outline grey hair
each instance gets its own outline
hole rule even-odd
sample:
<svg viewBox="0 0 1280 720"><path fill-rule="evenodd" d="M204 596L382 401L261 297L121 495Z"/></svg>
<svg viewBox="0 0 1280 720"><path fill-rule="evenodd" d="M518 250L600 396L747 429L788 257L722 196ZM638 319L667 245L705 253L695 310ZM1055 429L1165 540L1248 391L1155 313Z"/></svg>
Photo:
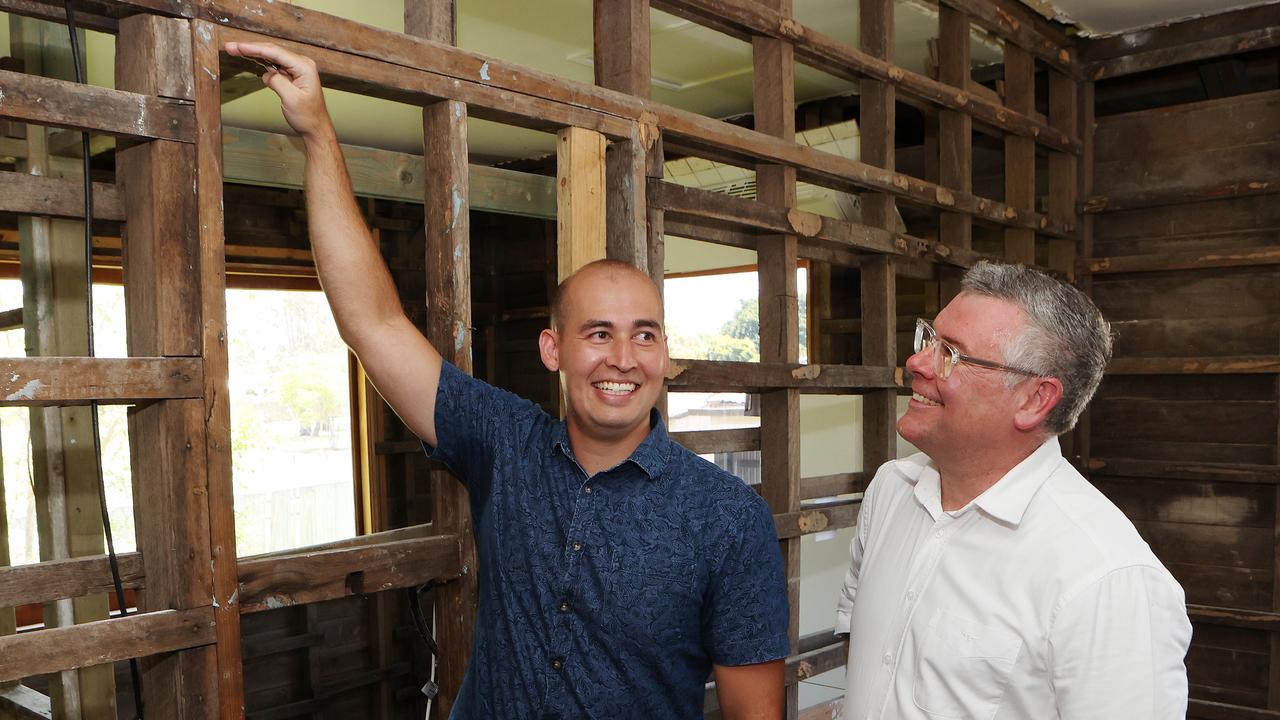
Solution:
<svg viewBox="0 0 1280 720"><path fill-rule="evenodd" d="M1006 265L981 261L967 271L962 280L962 291L1008 302L1019 308L1027 321L1023 330L1003 344L1004 363L1058 379L1063 385L1062 400L1045 419L1044 428L1054 434L1062 434L1072 429L1099 385L1112 354L1112 328L1091 300L1079 290L1036 270L1019 265ZM1007 382L1014 384L1024 378L1010 374Z"/></svg>

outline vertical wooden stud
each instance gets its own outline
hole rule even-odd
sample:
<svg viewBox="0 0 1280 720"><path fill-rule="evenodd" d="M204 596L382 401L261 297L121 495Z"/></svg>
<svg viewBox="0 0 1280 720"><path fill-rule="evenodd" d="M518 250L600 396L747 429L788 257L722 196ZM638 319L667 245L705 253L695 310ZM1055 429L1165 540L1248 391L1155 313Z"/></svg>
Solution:
<svg viewBox="0 0 1280 720"><path fill-rule="evenodd" d="M1065 228L1076 228L1077 178L1078 158L1070 153L1051 151L1049 155L1049 177L1048 216ZM1077 122L1078 87L1075 80L1054 70L1049 70L1049 121L1052 126L1072 135L1076 134ZM1074 277L1076 251L1075 240L1071 238L1054 238L1049 241L1048 266Z"/></svg>
<svg viewBox="0 0 1280 720"><path fill-rule="evenodd" d="M244 691L238 594L239 586L235 529L229 394L228 390L229 362L226 329L226 288L223 198L220 54L217 25L203 21L192 21L191 44L197 123L196 155L198 216L200 345L204 364L205 435L209 506L210 555L212 559L214 612L216 625L218 678L218 715L224 720L237 720L244 717ZM158 57L156 66L162 74L168 58ZM172 22L155 18L157 35L163 26Z"/></svg>
<svg viewBox="0 0 1280 720"><path fill-rule="evenodd" d="M972 191L972 117L967 113L943 109L939 111L939 181L945 187L968 193ZM970 22L968 14L945 4L939 4L939 80L965 92L969 89L971 72ZM940 215L939 240L946 246L969 250L972 246L972 219L967 213L943 211ZM959 292L959 273L949 272L942 277L941 287L942 303L947 302Z"/></svg>
<svg viewBox="0 0 1280 720"><path fill-rule="evenodd" d="M444 357L466 373L472 373L472 335L470 253L469 168L467 158L467 109L463 103L447 99L424 108L424 156L426 176L438 180L424 195L427 277L428 338ZM460 579L439 588L437 610L437 641L443 652L438 669L440 718L448 715L460 688L473 641L475 622L474 611L478 588L475 550L468 497L465 487L448 473L434 472L433 477L433 523L441 533L456 533L462 541L463 570Z"/></svg>
<svg viewBox="0 0 1280 720"><path fill-rule="evenodd" d="M1078 85L1077 130L1082 141L1083 149L1077 175L1077 198L1089 198L1092 191L1094 167L1094 136L1095 132L1094 113L1094 86L1092 82L1083 82ZM1091 423L1090 412L1087 406L1079 419L1072 438L1072 450L1069 456L1082 473L1088 474L1088 466L1091 456ZM1091 257L1093 253L1094 215L1082 213L1078 227L1080 257ZM1093 275L1084 272L1077 279L1077 286L1087 295L1092 297Z"/></svg>
<svg viewBox="0 0 1280 720"><path fill-rule="evenodd" d="M1005 203L1021 215L1035 211L1035 142L1033 138L1009 134L1005 134ZM1029 116L1034 114L1034 59L1030 52L1006 41L1004 45L1006 107ZM1008 227L1005 231L1005 257L1011 261L1027 265L1035 264L1035 230Z"/></svg>
<svg viewBox="0 0 1280 720"><path fill-rule="evenodd" d="M558 278L562 281L579 268L595 260L606 257L605 138L599 133L581 128L569 127L558 132L557 155L557 178Z"/></svg>
<svg viewBox="0 0 1280 720"><path fill-rule="evenodd" d="M861 264L862 364L877 366L892 366L896 364L896 280L892 260L887 257L874 257ZM862 162L891 170L895 169L895 88L887 82L864 80L860 84L862 100ZM870 473L896 455L896 391L889 389L863 392L863 471ZM894 0L863 0L860 4L860 43L863 51L881 59L892 61L894 26ZM867 193L862 195L863 223L892 231L896 231L896 210L893 195Z"/></svg>
<svg viewBox="0 0 1280 720"><path fill-rule="evenodd" d="M196 189L200 183L195 145L158 140L117 150L118 181L129 220L123 254L129 351L131 355L200 356L205 338L202 314L204 273ZM211 548L206 404L204 399L161 401L130 410L130 433L137 529L148 583L139 598L143 610L206 607L213 601L214 565ZM194 100L191 32L187 21L138 15L120 21L116 75L119 89ZM217 645L144 659L144 703L175 718L211 718L219 715ZM215 138L208 138L206 152L210 152Z"/></svg>

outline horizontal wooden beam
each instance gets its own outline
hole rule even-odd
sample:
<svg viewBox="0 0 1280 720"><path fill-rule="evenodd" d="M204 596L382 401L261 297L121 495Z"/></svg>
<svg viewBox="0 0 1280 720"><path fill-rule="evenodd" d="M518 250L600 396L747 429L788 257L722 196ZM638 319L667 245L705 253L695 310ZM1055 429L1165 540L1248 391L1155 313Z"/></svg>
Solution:
<svg viewBox="0 0 1280 720"><path fill-rule="evenodd" d="M760 432L758 427L729 429L672 432L670 438L696 454L705 454L752 451L760 449Z"/></svg>
<svg viewBox="0 0 1280 720"><path fill-rule="evenodd" d="M223 172L226 182L295 189L303 187L305 160L300 137L223 126ZM469 173L469 205L474 210L550 219L556 216L556 189L553 177L472 164ZM426 179L422 156L343 144L342 150L356 195L422 204Z"/></svg>
<svg viewBox="0 0 1280 720"><path fill-rule="evenodd" d="M682 359L672 359L666 378L669 390L687 392L742 392L753 393L768 389L793 388L815 393L835 394L871 388L878 389L901 386L901 368L842 365L797 364L717 361Z"/></svg>
<svg viewBox="0 0 1280 720"><path fill-rule="evenodd" d="M1273 612L1188 604L1187 609L1189 618L1195 622L1202 622L1211 624L1268 631L1280 631L1280 613Z"/></svg>
<svg viewBox="0 0 1280 720"><path fill-rule="evenodd" d="M1083 75L1073 40L1067 33L1066 29L1052 24L1023 3L1016 0L940 0L947 5L968 14L974 24L993 33L1002 39L1026 50L1057 71L1077 79Z"/></svg>
<svg viewBox="0 0 1280 720"><path fill-rule="evenodd" d="M207 606L188 610L164 610L63 627L52 628L0 637L0 683L58 671L105 664L212 644L214 640L213 608Z"/></svg>
<svg viewBox="0 0 1280 720"><path fill-rule="evenodd" d="M1095 458L1089 458L1088 467L1091 475L1103 476L1135 477L1159 479L1229 482L1257 484L1280 484L1280 465L1260 465L1225 463L1207 463L1120 458Z"/></svg>
<svg viewBox="0 0 1280 720"><path fill-rule="evenodd" d="M46 20L66 25L66 13L64 3L42 2L35 0L0 0L0 12ZM116 35L120 29L117 19L85 11L85 8L81 7L76 10L75 19L78 27Z"/></svg>
<svg viewBox="0 0 1280 720"><path fill-rule="evenodd" d="M0 688L0 717L9 720L53 720L51 701L49 696L22 685L14 685L4 688Z"/></svg>
<svg viewBox="0 0 1280 720"><path fill-rule="evenodd" d="M1222 357L1135 357L1113 358L1106 371L1108 375L1169 375L1192 374L1265 374L1280 373L1280 356L1226 356Z"/></svg>
<svg viewBox="0 0 1280 720"><path fill-rule="evenodd" d="M194 107L185 102L9 71L0 70L0 117L48 126L69 128L130 138L171 140L185 142L194 142Z"/></svg>
<svg viewBox="0 0 1280 720"><path fill-rule="evenodd" d="M66 218L84 218L84 197L82 181L32 175L25 173L0 171L0 212ZM114 184L93 182L94 218L102 220L123 221L125 217L118 190Z"/></svg>
<svg viewBox="0 0 1280 720"><path fill-rule="evenodd" d="M102 555L50 561L33 564L0 567L0 608L26 605L109 592L114 588L108 556ZM123 588L136 589L143 586L144 571L141 555L135 552L118 554L119 567Z"/></svg>
<svg viewBox="0 0 1280 720"><path fill-rule="evenodd" d="M0 406L40 406L86 404L92 401L110 404L131 404L153 400L201 397L203 392L203 373L201 359L188 357L157 358L25 357L21 358L0 358Z"/></svg>
<svg viewBox="0 0 1280 720"><path fill-rule="evenodd" d="M848 636L836 636L832 631L825 631L827 643L787 658L785 680L786 684L791 685L817 676L823 673L845 666L848 656Z"/></svg>
<svg viewBox="0 0 1280 720"><path fill-rule="evenodd" d="M1250 29L1224 36L1203 39L1180 45L1137 52L1103 61L1090 65L1087 70L1088 77L1094 81L1118 77L1176 65L1271 48L1280 45L1280 27L1270 26Z"/></svg>
<svg viewBox="0 0 1280 720"><path fill-rule="evenodd" d="M1259 178L1248 180L1240 180L1182 190L1159 189L1118 196L1091 195L1080 207L1080 212L1088 214L1097 214L1171 205L1280 193L1280 180L1269 178Z"/></svg>
<svg viewBox="0 0 1280 720"><path fill-rule="evenodd" d="M775 526L779 539L793 538L808 534L850 527L856 525L861 507L861 500L851 500L832 503L817 507L806 508L797 512L778 514L774 516Z"/></svg>
<svg viewBox="0 0 1280 720"><path fill-rule="evenodd" d="M241 613L249 613L424 584L432 580L455 577L462 571L458 538L453 535L443 535L364 546L345 547L258 558L243 558L238 561L240 584L238 599Z"/></svg>
<svg viewBox="0 0 1280 720"><path fill-rule="evenodd" d="M827 475L806 477L801 479L801 500L808 500L854 493L864 492L870 480L869 474L864 472L851 472Z"/></svg>
<svg viewBox="0 0 1280 720"><path fill-rule="evenodd" d="M1081 141L1033 116L1025 115L973 92L967 91L900 67L845 44L810 27L801 24L762 3L745 0L658 0L652 6L708 24L728 22L738 37L764 36L787 40L794 45L796 60L830 74L857 82L868 78L894 85L903 96L943 108L964 112L1000 131L1033 138L1049 149L1080 155L1083 145Z"/></svg>
<svg viewBox="0 0 1280 720"><path fill-rule="evenodd" d="M1210 252L1179 252L1139 255L1088 258L1082 261L1081 272L1095 275L1137 272L1159 272L1171 270L1192 270L1212 268L1239 267L1280 264L1280 246L1266 246Z"/></svg>
<svg viewBox="0 0 1280 720"><path fill-rule="evenodd" d="M1192 698L1188 701L1188 717L1200 720L1280 720L1280 711L1200 699Z"/></svg>

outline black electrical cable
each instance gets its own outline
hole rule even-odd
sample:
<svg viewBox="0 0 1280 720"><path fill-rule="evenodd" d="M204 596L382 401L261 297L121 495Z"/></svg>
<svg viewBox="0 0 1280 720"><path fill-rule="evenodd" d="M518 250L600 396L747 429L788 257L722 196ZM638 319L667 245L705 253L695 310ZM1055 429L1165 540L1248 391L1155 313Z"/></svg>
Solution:
<svg viewBox="0 0 1280 720"><path fill-rule="evenodd" d="M113 584L120 615L125 616L128 612L110 521L102 462L98 404L95 400L91 405L92 430L96 473L99 491L100 509ZM95 353L93 320L92 273L93 233L93 209L90 143L89 132L81 132L85 218L85 265L88 357L93 357ZM65 0L65 8L70 39L75 79L77 83L84 84L85 80L74 13L71 0ZM132 657L129 662L135 707L135 719L143 720L143 705L140 672L137 660Z"/></svg>

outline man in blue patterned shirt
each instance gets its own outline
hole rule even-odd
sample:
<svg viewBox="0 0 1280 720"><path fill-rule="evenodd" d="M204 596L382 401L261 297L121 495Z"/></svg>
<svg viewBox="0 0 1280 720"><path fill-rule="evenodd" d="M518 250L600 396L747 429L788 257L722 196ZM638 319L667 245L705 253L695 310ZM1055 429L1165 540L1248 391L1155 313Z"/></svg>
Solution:
<svg viewBox="0 0 1280 720"><path fill-rule="evenodd" d="M304 140L308 218L315 263L339 329L385 398L434 455L454 469L468 486L479 558L478 618L472 657L452 716L460 718L693 718L702 716L704 682L714 673L724 718L779 718L783 703L783 659L789 651L785 581L771 514L762 499L743 482L671 441L655 408L669 363L660 294L646 275L623 263L604 261L588 265L561 285L553 304L552 325L539 339L542 362L561 377L568 412L565 422L552 418L535 405L469 377L447 363L404 315L388 272L356 206L313 62L270 45L228 43L228 53L263 58L278 66L263 79L281 98L285 118Z"/></svg>

